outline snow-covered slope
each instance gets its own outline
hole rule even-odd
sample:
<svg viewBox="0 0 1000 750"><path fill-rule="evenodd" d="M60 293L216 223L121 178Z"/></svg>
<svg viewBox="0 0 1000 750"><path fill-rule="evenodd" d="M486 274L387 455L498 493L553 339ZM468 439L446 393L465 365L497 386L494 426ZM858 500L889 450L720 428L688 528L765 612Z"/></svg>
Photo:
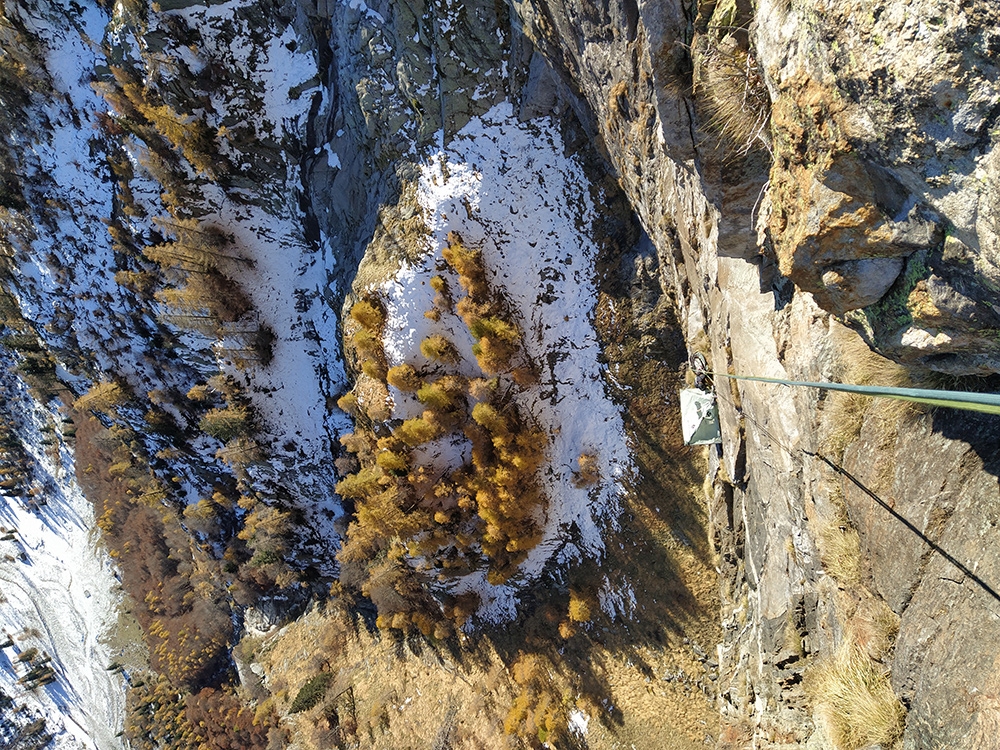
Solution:
<svg viewBox="0 0 1000 750"><path fill-rule="evenodd" d="M384 346L392 366L413 358L425 337L441 332L467 353L473 344L459 316L448 313L435 322L423 316L432 306L431 277L438 273L448 232L457 232L468 245L481 249L492 287L509 303L522 330L528 356L541 369L540 383L521 394L519 406L536 421L548 438L547 459L540 478L548 501L541 539L510 584L489 586L484 570L469 577L455 591L477 590L484 602L479 616L499 622L516 616L517 589L535 578L555 554L564 563L576 556L602 554L602 530L618 516L621 482L633 471L620 413L605 393L599 345L593 323L596 290L593 267L597 249L587 230L596 222L588 182L579 165L567 155L558 131L549 120L519 121L510 104L502 104L469 123L444 150L431 154L422 166L417 196L428 225L424 259L417 265L404 267L384 289L389 303ZM596 457L600 479L597 486L580 486L575 480L581 454ZM470 356L469 374L478 371ZM405 395L393 389L398 402Z"/></svg>
<svg viewBox="0 0 1000 750"><path fill-rule="evenodd" d="M116 659L105 639L117 621L121 595L114 566L95 534L93 509L75 481L74 457L48 411L34 401L20 381L4 371L2 378L4 404L8 415L18 420L30 468L30 494L20 497L0 497L0 523L5 533L0 545L0 627L13 643L0 651L0 688L18 704L36 709L46 720L46 732L54 733L55 747L108 749L122 746L117 736L124 724L124 688L121 674L109 668ZM24 678L31 667L24 658L34 648L38 653L32 662L38 664L48 655L56 680L31 689Z"/></svg>

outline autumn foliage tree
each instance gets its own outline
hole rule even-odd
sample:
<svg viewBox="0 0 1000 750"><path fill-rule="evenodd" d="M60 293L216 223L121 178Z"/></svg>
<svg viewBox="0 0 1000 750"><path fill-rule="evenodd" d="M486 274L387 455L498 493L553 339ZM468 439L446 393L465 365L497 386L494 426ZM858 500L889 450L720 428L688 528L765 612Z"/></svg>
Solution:
<svg viewBox="0 0 1000 750"><path fill-rule="evenodd" d="M89 390L74 402L74 408L81 411L92 411L107 415L111 415L128 400L128 394L117 382L109 381L99 381L94 383Z"/></svg>
<svg viewBox="0 0 1000 750"><path fill-rule="evenodd" d="M230 690L207 688L192 692L178 692L167 680L161 679L139 687L132 698L124 732L131 746L138 749L169 748L173 750L263 750L269 746L269 737L275 730L273 715L266 713L260 715Z"/></svg>
<svg viewBox="0 0 1000 750"><path fill-rule="evenodd" d="M568 731L569 712L566 697L557 690L550 677L556 670L550 658L539 653L521 653L510 669L519 691L505 719L504 726L506 733L535 738L544 746L561 746L560 740Z"/></svg>
<svg viewBox="0 0 1000 750"><path fill-rule="evenodd" d="M203 116L179 112L165 102L154 87L145 84L137 72L129 68L121 66L110 66L112 79L101 82L97 87L116 112L118 121L124 128L137 134L143 141L152 146L168 147L188 161L195 171L207 176L216 176L220 163L214 132L207 124Z"/></svg>
<svg viewBox="0 0 1000 750"><path fill-rule="evenodd" d="M380 376L357 383L351 397L340 401L354 413L367 416L342 443L353 458L341 465L355 467L338 483L337 490L355 509L339 559L344 583L358 588L376 604L380 626L445 638L475 610L476 603L460 603L436 583L486 567L490 582L499 583L511 576L542 536L538 518L547 501L536 474L544 460L548 440L514 398L532 381L522 374L530 369L519 328L512 321L501 298L491 289L483 256L453 234L442 254L466 294L449 314L466 326L476 345L464 355L444 332L433 332L420 342L421 369L418 358L384 368ZM364 299L350 309L353 332L348 334L356 351L369 357L384 356L382 337L386 323L384 308ZM394 419L391 412L376 418L372 409L362 410L359 403L381 392L388 401L390 384L402 400L422 410L404 419ZM440 274L432 279L439 314L453 307L450 283ZM465 444L464 459L457 464L438 458L444 445ZM469 356L478 364L482 377L468 378Z"/></svg>
<svg viewBox="0 0 1000 750"><path fill-rule="evenodd" d="M454 344L441 334L435 334L426 338L421 342L420 349L421 353L429 360L446 364L455 364L459 359L459 354Z"/></svg>
<svg viewBox="0 0 1000 750"><path fill-rule="evenodd" d="M391 368L387 372L387 383L401 390L415 392L423 385L422 380L413 365L408 363L405 363Z"/></svg>

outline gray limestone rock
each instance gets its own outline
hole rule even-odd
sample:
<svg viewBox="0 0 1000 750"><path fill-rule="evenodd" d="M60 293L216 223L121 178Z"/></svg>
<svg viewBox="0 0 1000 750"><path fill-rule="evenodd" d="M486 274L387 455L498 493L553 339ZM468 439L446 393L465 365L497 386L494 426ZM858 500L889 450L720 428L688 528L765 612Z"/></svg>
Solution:
<svg viewBox="0 0 1000 750"><path fill-rule="evenodd" d="M901 258L866 258L858 260L850 260L833 263L827 266L821 278L822 290L817 290L817 296L824 300L831 312L838 315L876 303L883 297L896 280L905 265Z"/></svg>
<svg viewBox="0 0 1000 750"><path fill-rule="evenodd" d="M688 28L704 35L711 17L685 18L679 3L615 2L598 7L576 0L523 0L514 4L528 35L581 99L574 107L605 153L660 254L664 283L673 286L682 327L691 345L707 332L715 371L810 380L838 379L853 364L857 337L830 317L851 311L860 330L886 354L911 366L959 373L1000 371L992 314L996 314L998 195L995 113L1000 100L995 52L1000 12L994 3L888 2L867 14L850 5L761 0L750 36L771 97L771 150L731 160L718 150L686 83L703 47L684 38ZM724 440L721 456L712 459L717 483L711 508L720 563L725 640L720 649L720 710L735 727L753 726L755 747L831 747L796 682L805 667L829 658L846 638L855 594L826 573L817 542L824 528L839 521L843 494L861 534L863 576L903 619L892 670L893 684L911 709L903 745L908 748L996 746L997 711L982 692L997 683L995 653L981 644L996 640L989 595L966 579L946 573L904 526L885 517L819 458L821 429L853 429L830 423L829 398L813 390L790 390L770 384L716 382ZM908 476L914 525L950 537L968 567L991 571L997 557L984 518L990 518L997 478L959 437L943 429L904 425L892 456L877 415L858 417L868 430L846 459L856 472L892 469L900 488ZM948 647L945 633L959 631L962 616L974 625ZM812 296L798 293L774 271L776 267ZM981 517L957 522L960 506Z"/></svg>

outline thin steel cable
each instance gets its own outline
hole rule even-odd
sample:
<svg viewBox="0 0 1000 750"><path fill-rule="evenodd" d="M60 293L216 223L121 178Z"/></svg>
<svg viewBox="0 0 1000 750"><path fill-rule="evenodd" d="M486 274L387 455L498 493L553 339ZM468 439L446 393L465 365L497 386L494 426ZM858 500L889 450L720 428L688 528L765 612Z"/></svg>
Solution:
<svg viewBox="0 0 1000 750"><path fill-rule="evenodd" d="M731 400L722 396L715 388L716 397L733 407L737 414L750 422L773 442L794 458L796 450L805 456L818 459L852 483L926 544L933 551L939 554L976 584L992 598L1000 603L1000 594L991 586L968 567L928 537L915 525L888 504L850 472L823 454L802 448L792 449L785 445L770 431L752 416L739 407Z"/></svg>

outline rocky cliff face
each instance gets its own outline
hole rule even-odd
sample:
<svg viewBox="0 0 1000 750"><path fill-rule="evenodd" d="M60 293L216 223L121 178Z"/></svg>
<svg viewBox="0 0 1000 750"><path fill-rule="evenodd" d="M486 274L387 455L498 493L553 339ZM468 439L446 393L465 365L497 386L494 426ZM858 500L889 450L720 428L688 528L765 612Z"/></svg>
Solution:
<svg viewBox="0 0 1000 750"><path fill-rule="evenodd" d="M998 13L986 3L879 3L862 7L835 3L683 4L621 2L596 10L586 3L537 1L518 6L531 36L565 78L663 259L664 285L674 290L688 344L697 348L700 330L708 333L714 370L802 380L920 378L926 369L955 375L996 373L995 301L997 90L994 71ZM996 674L993 654L981 650L997 630L992 518L997 490L995 423L941 414L889 414L859 404L849 415L837 398L761 384L718 381L724 439L716 477L714 516L724 595L723 685L719 708L760 747L820 745L839 730L815 691L809 709L801 685L803 673L857 636L869 599L881 600L901 620L894 653L879 655L908 711L903 747L992 747L997 713L987 696ZM743 94L752 94L756 75L765 83L771 112L767 137L732 138L738 113L722 113L712 104L721 87L706 70L742 47ZM859 567L846 574L836 563L857 526ZM718 33L719 16L745 24L746 39ZM888 361L866 361L869 346L909 368L903 374ZM716 134L729 126L728 150L716 148ZM861 488L862 483L890 507L894 515Z"/></svg>

